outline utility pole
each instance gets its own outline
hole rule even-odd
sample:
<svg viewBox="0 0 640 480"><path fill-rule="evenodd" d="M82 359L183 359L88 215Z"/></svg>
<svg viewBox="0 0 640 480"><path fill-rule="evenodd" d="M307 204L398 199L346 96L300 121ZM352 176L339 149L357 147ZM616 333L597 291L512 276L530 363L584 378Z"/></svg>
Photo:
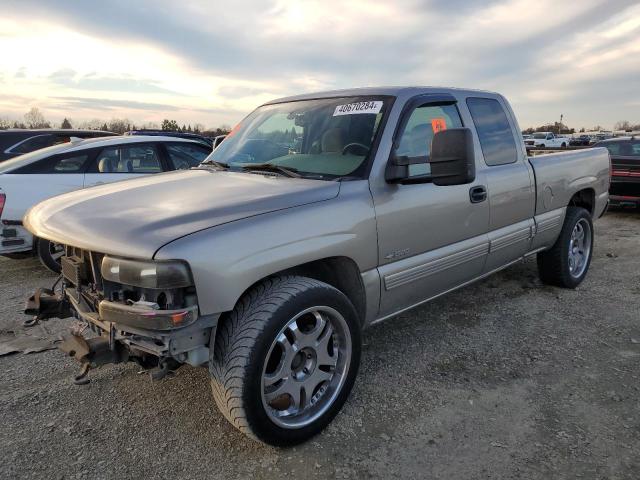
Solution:
<svg viewBox="0 0 640 480"><path fill-rule="evenodd" d="M562 132L563 118L563 114L561 114L560 117L560 122L558 134L561 134Z"/></svg>

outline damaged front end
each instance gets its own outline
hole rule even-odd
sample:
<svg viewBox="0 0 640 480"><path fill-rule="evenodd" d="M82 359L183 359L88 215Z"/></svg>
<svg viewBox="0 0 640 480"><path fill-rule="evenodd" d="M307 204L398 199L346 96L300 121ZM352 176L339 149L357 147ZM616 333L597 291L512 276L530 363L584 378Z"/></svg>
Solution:
<svg viewBox="0 0 640 480"><path fill-rule="evenodd" d="M62 272L59 289L40 289L28 300L25 313L32 316L34 321L74 316L78 321L59 348L82 364L82 371L73 381L79 384L87 382L86 375L90 369L104 364L134 361L146 368L152 369L152 378L161 378L168 372L185 363L195 366L205 365L208 361L211 335L215 333L218 316L199 316L196 292L188 265L182 261L161 262L114 257L66 246L65 255L61 258Z"/></svg>

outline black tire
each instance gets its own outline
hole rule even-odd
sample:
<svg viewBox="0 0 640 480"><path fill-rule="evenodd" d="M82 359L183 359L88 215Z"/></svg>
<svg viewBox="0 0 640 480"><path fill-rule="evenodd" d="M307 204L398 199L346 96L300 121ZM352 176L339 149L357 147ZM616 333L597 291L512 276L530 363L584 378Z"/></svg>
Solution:
<svg viewBox="0 0 640 480"><path fill-rule="evenodd" d="M58 248L56 245L48 240L41 238L37 239L37 253L39 258L41 262L46 268L54 273L59 274L61 271L61 266L59 256L58 259L55 255L54 249Z"/></svg>
<svg viewBox="0 0 640 480"><path fill-rule="evenodd" d="M567 147L566 143L563 142L561 145L562 150L563 149Z"/></svg>
<svg viewBox="0 0 640 480"><path fill-rule="evenodd" d="M537 254L537 262L539 274L541 281L546 284L567 288L576 288L584 279L588 271L593 253L594 242L593 225L591 217L588 211L580 207L569 206L567 210L564 223L560 234L552 248L543 252ZM574 276L571 271L569 257L569 250L571 243L571 239L574 229L578 223L584 224L588 225L589 248L584 269L579 275Z"/></svg>
<svg viewBox="0 0 640 480"><path fill-rule="evenodd" d="M302 443L317 434L329 424L344 404L353 386L359 365L361 348L361 336L357 313L348 298L340 291L325 283L305 277L293 276L282 276L264 280L242 297L233 311L219 324L209 364L213 394L217 406L231 424L249 437L274 446L287 446ZM297 428L284 428L272 421L263 402L263 374L273 342L290 320L304 310L319 305L329 307L340 313L346 322L352 345L350 359L344 375L344 380L324 413L310 424Z"/></svg>

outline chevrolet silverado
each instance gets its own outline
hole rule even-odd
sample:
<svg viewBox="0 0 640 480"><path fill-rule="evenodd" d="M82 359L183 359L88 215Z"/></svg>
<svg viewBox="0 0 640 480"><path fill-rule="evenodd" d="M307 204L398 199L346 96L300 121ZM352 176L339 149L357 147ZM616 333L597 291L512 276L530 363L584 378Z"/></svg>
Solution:
<svg viewBox="0 0 640 480"><path fill-rule="evenodd" d="M233 129L222 144L197 168L72 192L42 202L29 211L23 223L34 235L66 246L58 288L37 291L28 303L26 312L39 318L75 316L79 323L60 348L84 365L75 381L86 384L89 368L113 362L137 361L158 378L182 364L208 366L215 403L233 426L251 437L272 445L297 444L318 433L335 417L350 393L359 367L363 329L534 255L543 283L575 289L587 275L594 248L593 220L604 214L608 201L610 153L601 147L528 158L513 111L503 96L490 92L441 88L391 87L324 92L275 100L258 107Z"/></svg>

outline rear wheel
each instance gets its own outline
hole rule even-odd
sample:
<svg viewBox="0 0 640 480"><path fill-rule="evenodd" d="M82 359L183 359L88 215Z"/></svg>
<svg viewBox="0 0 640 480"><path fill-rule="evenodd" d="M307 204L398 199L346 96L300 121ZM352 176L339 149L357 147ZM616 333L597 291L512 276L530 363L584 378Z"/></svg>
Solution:
<svg viewBox="0 0 640 480"><path fill-rule="evenodd" d="M51 271L55 273L61 273L61 268L60 260L64 253L64 245L53 242L39 237L37 244L37 252L42 264Z"/></svg>
<svg viewBox="0 0 640 480"><path fill-rule="evenodd" d="M232 425L251 437L269 444L281 446L301 443L321 431L336 415L346 400L353 385L359 365L361 342L359 323L354 307L343 293L325 283L305 277L277 277L263 281L243 297L234 310L219 326L209 365L214 399L218 407Z"/></svg>
<svg viewBox="0 0 640 480"><path fill-rule="evenodd" d="M568 207L561 232L556 242L552 248L537 255L538 270L541 280L545 283L566 288L575 288L582 282L586 275L590 265L593 249L593 226L591 217L588 211L580 207Z"/></svg>

